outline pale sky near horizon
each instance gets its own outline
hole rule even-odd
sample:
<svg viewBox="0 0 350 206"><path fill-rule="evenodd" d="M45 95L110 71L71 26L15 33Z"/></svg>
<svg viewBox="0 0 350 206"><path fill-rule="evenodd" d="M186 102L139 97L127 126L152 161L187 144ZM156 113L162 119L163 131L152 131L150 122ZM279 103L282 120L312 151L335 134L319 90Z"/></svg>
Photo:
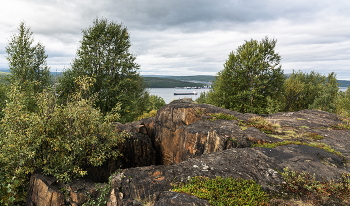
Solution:
<svg viewBox="0 0 350 206"><path fill-rule="evenodd" d="M350 0L344 0L228 0L101 0L97 1L89 0L1 0L0 9L0 69L8 69L5 48L12 34L16 33L19 24L22 20L32 29L34 40L42 42L49 57L47 61L52 71L61 71L70 66L82 37L81 30L90 26L95 18L103 17L109 20L124 24L130 32L132 45L130 50L136 57L136 61L140 66L140 75L215 75L221 70L230 52L235 50L247 40L253 39L260 40L266 36L277 39L276 51L282 56L281 65L285 73L290 73L294 70L306 72L314 71L324 74L335 72L338 79L350 80Z"/></svg>

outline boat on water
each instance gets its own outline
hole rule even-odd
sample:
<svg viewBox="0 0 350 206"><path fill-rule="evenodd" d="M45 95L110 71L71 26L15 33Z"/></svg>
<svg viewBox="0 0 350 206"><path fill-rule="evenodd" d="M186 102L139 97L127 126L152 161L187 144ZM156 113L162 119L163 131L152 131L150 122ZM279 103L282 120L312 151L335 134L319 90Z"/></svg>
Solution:
<svg viewBox="0 0 350 206"><path fill-rule="evenodd" d="M195 91L191 92L187 92L181 93L174 93L174 95L197 95L197 92Z"/></svg>

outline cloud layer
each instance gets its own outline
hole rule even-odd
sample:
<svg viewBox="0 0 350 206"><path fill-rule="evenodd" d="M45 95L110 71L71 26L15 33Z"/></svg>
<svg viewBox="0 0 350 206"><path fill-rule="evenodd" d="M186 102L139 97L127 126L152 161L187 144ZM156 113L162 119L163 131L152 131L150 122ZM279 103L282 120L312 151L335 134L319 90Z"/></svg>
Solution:
<svg viewBox="0 0 350 206"><path fill-rule="evenodd" d="M314 70L323 74L335 71L339 79L350 79L350 6L350 2L346 0L333 1L329 0L312 0L308 1L294 0L285 0L281 1L271 0L262 1L258 0L247 1L239 0L146 0L117 0L113 1L105 0L96 1L88 0L7 0L0 6L0 68L7 68L5 47L12 34L16 32L20 22L24 20L34 33L35 40L40 41L46 46L46 51L49 56L48 63L52 71L60 71L68 67L74 57L81 38L81 30L87 28L96 17L104 17L112 21L121 22L129 29L131 35L132 51L137 57L137 61L141 66L141 74L176 75L195 75L205 74L214 75L222 69L229 53L234 50L246 40L255 39L260 40L266 36L278 40L276 50L282 57L282 68L288 73L297 70L308 72Z"/></svg>

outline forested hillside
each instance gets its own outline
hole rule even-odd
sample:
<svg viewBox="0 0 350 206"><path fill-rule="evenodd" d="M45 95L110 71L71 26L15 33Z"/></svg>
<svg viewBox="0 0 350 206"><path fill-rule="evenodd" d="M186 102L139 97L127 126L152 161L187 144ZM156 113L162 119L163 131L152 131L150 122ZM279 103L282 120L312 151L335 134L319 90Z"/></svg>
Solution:
<svg viewBox="0 0 350 206"><path fill-rule="evenodd" d="M146 84L146 87L151 88L166 88L185 87L202 87L206 84L200 83L187 82L173 79L166 78L152 77L144 77L144 80Z"/></svg>

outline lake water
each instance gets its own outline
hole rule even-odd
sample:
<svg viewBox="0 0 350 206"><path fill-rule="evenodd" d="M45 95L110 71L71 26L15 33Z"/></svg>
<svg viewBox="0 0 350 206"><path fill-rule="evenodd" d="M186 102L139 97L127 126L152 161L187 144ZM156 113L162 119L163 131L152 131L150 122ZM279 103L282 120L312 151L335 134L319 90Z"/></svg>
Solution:
<svg viewBox="0 0 350 206"><path fill-rule="evenodd" d="M187 89L169 88L148 88L150 94L159 96L163 98L166 104L170 103L173 100L185 98L192 98L193 102L194 101L200 96L200 93L209 91L211 89ZM194 91L198 92L197 93L197 95L174 95L174 93L189 93ZM347 87L339 87L339 90L342 91L346 91L347 89Z"/></svg>
<svg viewBox="0 0 350 206"><path fill-rule="evenodd" d="M151 95L156 95L163 98L166 104L170 103L172 101L177 99L188 98L192 98L193 102L194 101L200 96L200 93L209 91L211 89L190 89L172 88L148 88L149 91ZM191 93L193 92L196 91L197 95L174 95L174 93Z"/></svg>

